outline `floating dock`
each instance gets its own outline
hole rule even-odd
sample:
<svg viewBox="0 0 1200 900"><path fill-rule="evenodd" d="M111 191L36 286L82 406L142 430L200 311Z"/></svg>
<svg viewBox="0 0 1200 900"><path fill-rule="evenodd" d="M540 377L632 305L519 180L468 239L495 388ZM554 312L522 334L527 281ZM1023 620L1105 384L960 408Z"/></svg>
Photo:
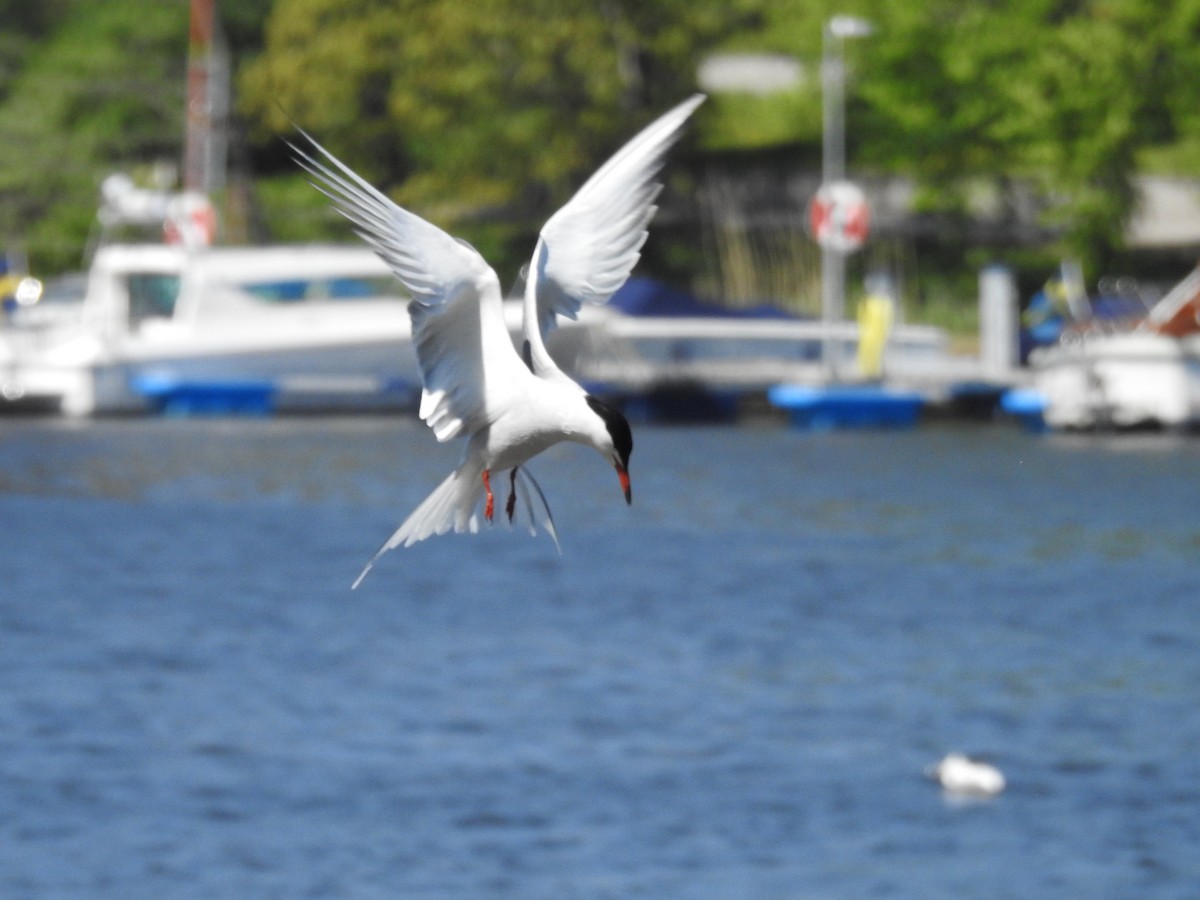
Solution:
<svg viewBox="0 0 1200 900"><path fill-rule="evenodd" d="M808 430L828 430L874 428L912 428L918 421L926 399L918 392L891 388L881 385L835 385L820 387L801 385L779 385L768 390L768 399L773 406L786 412L792 425Z"/></svg>

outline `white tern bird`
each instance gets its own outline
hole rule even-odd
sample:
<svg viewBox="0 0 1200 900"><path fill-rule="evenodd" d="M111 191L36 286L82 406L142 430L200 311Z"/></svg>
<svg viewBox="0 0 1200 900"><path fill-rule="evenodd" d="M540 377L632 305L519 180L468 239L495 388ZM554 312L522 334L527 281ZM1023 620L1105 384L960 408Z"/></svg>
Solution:
<svg viewBox="0 0 1200 900"><path fill-rule="evenodd" d="M649 124L610 158L542 228L529 267L523 303L523 352L518 354L505 325L498 276L474 248L392 202L306 134L312 153L292 145L299 163L413 296L409 308L423 385L419 414L441 442L462 436L467 439L459 466L415 509L369 561L352 586L357 587L383 552L450 531L477 531L479 500L484 499L484 519L495 517L491 473L509 470L510 489L505 512L511 522L519 493L535 530L538 519L558 544L545 496L524 467L526 461L563 440L594 447L616 470L627 502L632 502L628 469L633 437L625 417L591 395L559 369L546 350L544 338L560 314L574 319L583 302L603 304L622 286L638 259L661 185L656 182L667 152L704 96L697 93Z"/></svg>

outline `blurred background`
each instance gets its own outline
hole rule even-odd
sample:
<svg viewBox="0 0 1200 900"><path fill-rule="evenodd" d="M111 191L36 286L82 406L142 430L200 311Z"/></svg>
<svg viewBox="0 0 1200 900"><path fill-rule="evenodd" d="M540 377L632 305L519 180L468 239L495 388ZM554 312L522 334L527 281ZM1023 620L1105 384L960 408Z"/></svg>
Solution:
<svg viewBox="0 0 1200 900"><path fill-rule="evenodd" d="M811 313L818 308L818 252L804 234L807 205L821 177L823 35L835 14L869 21L870 36L839 41L846 61L846 159L872 200L873 240L851 263L854 272L892 271L911 317L974 332L974 282L980 267L999 258L1015 267L1030 295L1064 256L1081 260L1090 284L1102 276L1135 275L1173 284L1194 260L1200 225L1172 235L1141 225L1146 203L1166 192L1197 206L1197 10L1187 1L1111 0L1073 4L932 2L906 7L884 2L490 3L469 9L452 2L384 3L350 0L214 0L216 25L189 57L211 69L209 118L219 147L207 185L220 212L222 243L345 238L341 224L298 174L281 139L298 123L384 190L476 244L510 284L541 221L636 127L700 86L712 95L669 171L670 184L644 266L721 303L744 304L770 298ZM113 0L102 4L56 0L31 6L6 0L0 66L0 130L9 151L0 162L0 240L21 247L42 276L82 267L104 177L125 171L144 187L183 187L189 56L187 1Z"/></svg>

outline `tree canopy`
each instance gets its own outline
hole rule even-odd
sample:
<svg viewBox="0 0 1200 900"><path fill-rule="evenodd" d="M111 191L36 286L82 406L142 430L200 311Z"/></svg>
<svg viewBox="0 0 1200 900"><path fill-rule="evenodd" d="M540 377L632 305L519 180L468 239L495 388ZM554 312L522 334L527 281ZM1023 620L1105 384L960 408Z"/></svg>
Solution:
<svg viewBox="0 0 1200 900"><path fill-rule="evenodd" d="M178 28L179 12L186 4L145 3L59 4L58 13L36 24L46 34L38 44L25 47L22 64L6 82L0 109L0 129L7 151L0 159L0 236L24 241L43 263L77 264L95 213L98 181L108 172L123 167L136 168L164 157L177 160L181 138L187 33Z"/></svg>
<svg viewBox="0 0 1200 900"><path fill-rule="evenodd" d="M264 53L245 69L241 83L243 112L271 133L287 133L291 117L372 180L445 222L493 208L538 213L569 195L579 175L630 134L630 120L645 120L694 90L695 59L746 18L740 3L727 0L614 0L602 4L543 0L482 0L468 5L454 0L404 0L383 4L367 0L277 0L267 25Z"/></svg>
<svg viewBox="0 0 1200 900"><path fill-rule="evenodd" d="M1019 0L987 5L940 0L919 7L891 4L869 65L862 66L860 121L867 136L861 149L864 162L913 173L933 188L927 195L931 204L954 205L971 182L1021 179L1034 186L1046 207L1049 220L1064 227L1068 246L1093 259L1114 249L1136 201L1130 178L1152 161L1155 149L1196 138L1197 41L1200 31L1200 2L1181 0L1165 4L1134 0ZM1180 159L1186 174L1200 174L1200 158Z"/></svg>
<svg viewBox="0 0 1200 900"><path fill-rule="evenodd" d="M850 170L910 176L922 184L922 209L964 210L983 184L1002 199L1017 183L1036 196L1048 223L1062 228L1063 246L1098 261L1120 246L1121 228L1138 201L1131 180L1141 170L1200 177L1200 0L998 0L986 3L934 0L914 5L881 0L611 0L601 3L542 0L256 0L219 2L222 21L236 49L235 106L247 136L241 158L250 160L271 237L312 236L325 225L318 197L302 182L279 139L298 123L395 197L437 220L485 230L502 216L536 222L637 125L694 90L698 63L712 50L767 51L795 56L806 74L794 87L772 95L722 94L703 109L696 126L701 150L788 148L809 161L820 142L820 62L823 26L834 13L862 16L875 25L871 37L844 43L850 70L848 129ZM0 161L0 239L21 241L49 268L76 262L95 213L98 182L111 171L178 161L182 154L188 0L50 0L39 5L0 0L0 127L10 150Z"/></svg>

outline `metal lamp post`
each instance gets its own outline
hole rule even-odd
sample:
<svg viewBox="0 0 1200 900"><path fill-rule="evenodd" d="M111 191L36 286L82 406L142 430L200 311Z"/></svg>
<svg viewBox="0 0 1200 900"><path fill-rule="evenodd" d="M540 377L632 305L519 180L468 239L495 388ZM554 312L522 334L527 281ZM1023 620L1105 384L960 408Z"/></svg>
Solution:
<svg viewBox="0 0 1200 900"><path fill-rule="evenodd" d="M852 16L838 15L828 20L823 31L822 54L823 151L822 158L822 187L829 186L844 179L845 172L845 70L843 56L844 39L866 37L873 33L874 28L869 21ZM831 380L837 379L838 351L833 334L834 325L844 319L845 271L846 250L826 244L821 249L822 316L824 327L823 362L827 377Z"/></svg>

